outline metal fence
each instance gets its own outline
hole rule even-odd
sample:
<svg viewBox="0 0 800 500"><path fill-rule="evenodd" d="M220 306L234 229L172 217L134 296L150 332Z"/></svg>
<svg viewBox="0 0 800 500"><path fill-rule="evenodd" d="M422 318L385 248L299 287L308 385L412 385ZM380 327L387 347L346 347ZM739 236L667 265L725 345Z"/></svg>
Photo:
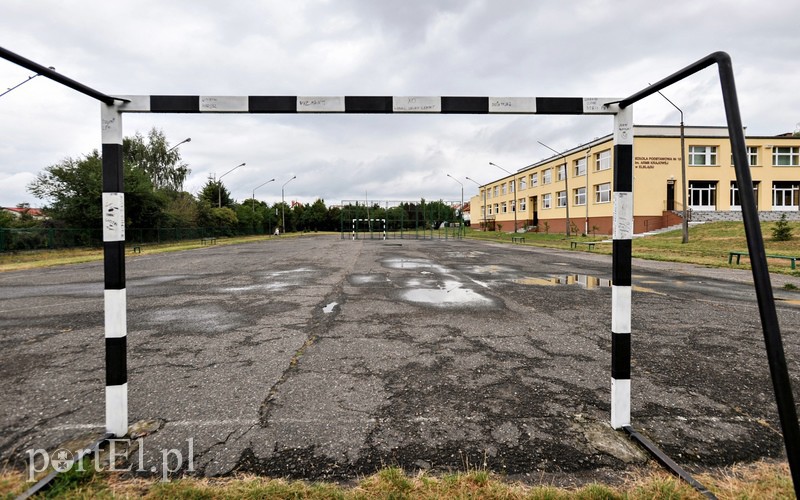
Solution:
<svg viewBox="0 0 800 500"><path fill-rule="evenodd" d="M354 200L343 200L340 213L341 239L460 239L464 237L465 230L463 221L459 212L460 202L444 201L422 202L418 201Z"/></svg>
<svg viewBox="0 0 800 500"><path fill-rule="evenodd" d="M82 247L103 247L103 236L102 229L74 228L0 228L0 253L5 252ZM154 243L165 243L196 239L207 237L259 235L267 234L263 227L240 228L227 229L213 228L126 228L126 243L131 244Z"/></svg>

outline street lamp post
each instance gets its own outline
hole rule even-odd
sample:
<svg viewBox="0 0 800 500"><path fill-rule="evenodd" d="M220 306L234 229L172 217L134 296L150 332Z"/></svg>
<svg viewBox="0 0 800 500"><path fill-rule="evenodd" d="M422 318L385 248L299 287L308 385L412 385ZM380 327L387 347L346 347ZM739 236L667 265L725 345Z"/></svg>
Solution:
<svg viewBox="0 0 800 500"><path fill-rule="evenodd" d="M685 166L685 146L684 142L685 138L684 129L684 118L683 111L662 93L659 91L658 93L674 107L680 112L680 133L681 155L682 192L683 208L682 235L682 243L685 244L689 242L688 223L687 196L686 164Z"/></svg>
<svg viewBox="0 0 800 500"><path fill-rule="evenodd" d="M498 168L502 170L512 176L513 178L514 194L513 192L514 199L512 203L513 210L514 214L514 229L513 231L516 235L517 231L517 209L516 205L517 201L517 180L514 174L513 174L504 168L490 161L489 164Z"/></svg>
<svg viewBox="0 0 800 500"><path fill-rule="evenodd" d="M565 188L566 198L565 202L566 216L566 235L568 238L571 234L570 225L571 225L569 209L570 196L568 184L568 180L569 174L567 162L566 158L563 154L548 146L540 141L536 141L541 145L552 151L561 157L564 161L564 174ZM588 164L587 167L588 170Z"/></svg>
<svg viewBox="0 0 800 500"><path fill-rule="evenodd" d="M25 80L18 84L10 88L3 92L0 96L1 97L5 95L26 83L37 77L42 75L38 72L37 74L30 76ZM49 67L50 70L55 70L55 68L53 67Z"/></svg>
<svg viewBox="0 0 800 500"><path fill-rule="evenodd" d="M171 147L166 152L168 153L174 150L179 146L184 143L192 142L191 141L191 137L189 137Z"/></svg>
<svg viewBox="0 0 800 500"><path fill-rule="evenodd" d="M487 223L486 215L487 211L486 204L486 186L482 185L473 179L466 177L466 179L478 185L479 189L483 189L483 205L482 210L484 231L488 230Z"/></svg>
<svg viewBox="0 0 800 500"><path fill-rule="evenodd" d="M226 172L219 177L217 181L218 187L218 208L221 208L221 178L228 174L240 167L244 166L246 163L243 162L232 169Z"/></svg>
<svg viewBox="0 0 800 500"><path fill-rule="evenodd" d="M282 210L282 229L284 232L286 231L285 226L285 211L284 190L285 186L290 182L295 179L296 179L296 175L290 179L283 184L281 189L282 203L281 212Z"/></svg>
<svg viewBox="0 0 800 500"><path fill-rule="evenodd" d="M585 183L585 229L584 234L589 235L589 171L590 171L588 158L591 152L591 145L587 150L585 156L585 167L586 171L585 174L586 178Z"/></svg>
<svg viewBox="0 0 800 500"><path fill-rule="evenodd" d="M273 178L257 186L253 189L252 198L252 202L253 214L255 211L255 200L254 195L255 197L255 191L259 188L271 182L275 182L275 179Z"/></svg>
<svg viewBox="0 0 800 500"><path fill-rule="evenodd" d="M461 186L461 194L460 217L460 225L459 232L463 231L463 226L464 222L463 217L463 211L464 207L463 198L464 200L463 194L464 192L463 183L459 181L448 173L447 176L456 182Z"/></svg>

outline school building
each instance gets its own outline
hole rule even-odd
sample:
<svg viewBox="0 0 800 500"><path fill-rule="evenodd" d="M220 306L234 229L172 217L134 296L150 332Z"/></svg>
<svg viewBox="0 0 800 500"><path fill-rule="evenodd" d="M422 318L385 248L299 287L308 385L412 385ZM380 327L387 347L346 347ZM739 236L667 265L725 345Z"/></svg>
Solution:
<svg viewBox="0 0 800 500"><path fill-rule="evenodd" d="M472 226L486 230L513 231L516 217L516 229L566 233L568 219L572 233L612 234L613 136L608 135L531 165L484 185L470 201ZM634 234L681 224L684 211L682 189L681 147L680 128L676 126L656 126L636 125L634 129ZM741 220L741 207L727 128L698 126L684 128L687 212L689 221ZM791 220L800 220L800 137L785 134L777 136L754 136L746 138L747 156L754 184L754 192L761 220L775 220L785 213Z"/></svg>

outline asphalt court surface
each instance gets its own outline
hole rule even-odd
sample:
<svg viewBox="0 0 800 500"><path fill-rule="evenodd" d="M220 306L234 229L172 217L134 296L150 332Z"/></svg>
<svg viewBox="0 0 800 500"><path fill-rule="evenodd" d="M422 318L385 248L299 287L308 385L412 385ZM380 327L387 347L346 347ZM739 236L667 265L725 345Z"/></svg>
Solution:
<svg viewBox="0 0 800 500"><path fill-rule="evenodd" d="M131 255L127 257L129 420L150 432L130 459L133 469L161 468L162 449L180 448L196 474L217 475L240 471L308 479L349 479L392 464L413 470L448 471L474 464L517 477L597 477L647 462L646 456L624 436L608 427L610 387L611 260L609 256L462 240L344 240L336 236L306 236L239 245L219 245L178 253ZM699 469L784 454L750 272L636 260L633 267L632 424L685 467ZM0 273L0 461L21 467L28 448L51 448L104 431L103 263ZM800 293L781 288L787 282L800 286L800 278L772 275L793 386L800 384Z"/></svg>

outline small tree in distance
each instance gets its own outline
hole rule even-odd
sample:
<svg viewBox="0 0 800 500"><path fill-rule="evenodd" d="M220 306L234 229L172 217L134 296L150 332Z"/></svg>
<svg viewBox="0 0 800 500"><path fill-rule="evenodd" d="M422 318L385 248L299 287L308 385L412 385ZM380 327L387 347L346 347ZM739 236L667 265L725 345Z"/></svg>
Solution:
<svg viewBox="0 0 800 500"><path fill-rule="evenodd" d="M779 220L772 229L772 237L773 241L790 241L793 237L792 233L792 229L787 220L785 212Z"/></svg>

